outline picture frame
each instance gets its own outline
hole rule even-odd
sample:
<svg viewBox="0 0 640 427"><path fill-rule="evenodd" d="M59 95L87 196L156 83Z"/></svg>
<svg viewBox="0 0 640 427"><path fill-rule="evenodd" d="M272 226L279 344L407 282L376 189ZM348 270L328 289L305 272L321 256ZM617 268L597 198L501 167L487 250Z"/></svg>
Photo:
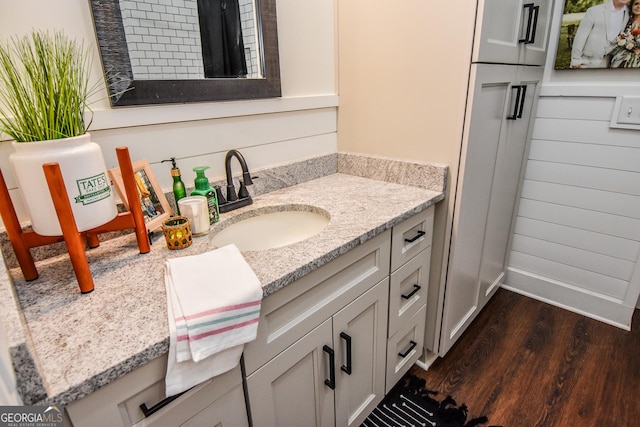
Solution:
<svg viewBox="0 0 640 427"><path fill-rule="evenodd" d="M132 163L133 170L140 198L139 202L141 206L147 231L152 232L161 226L164 220L168 219L172 214L171 207L166 198L147 160L143 159ZM108 169L109 176L123 204L127 210L130 210L128 198L127 200L122 174L120 168Z"/></svg>
<svg viewBox="0 0 640 427"><path fill-rule="evenodd" d="M640 22L640 18L635 19L632 10L632 6L625 6L625 15L620 21L619 28L612 31L618 33L617 37L606 35L605 28L610 28L613 22L605 22L604 15L605 5L610 0L585 0L578 2L565 0L554 65L555 70L614 69L640 69L640 32L637 28ZM638 1L632 0L630 5Z"/></svg>

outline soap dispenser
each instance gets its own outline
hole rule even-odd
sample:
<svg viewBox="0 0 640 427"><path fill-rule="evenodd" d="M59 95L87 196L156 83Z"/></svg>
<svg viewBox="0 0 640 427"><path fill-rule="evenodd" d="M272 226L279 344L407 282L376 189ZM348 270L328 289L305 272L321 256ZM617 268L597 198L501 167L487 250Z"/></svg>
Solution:
<svg viewBox="0 0 640 427"><path fill-rule="evenodd" d="M176 207L177 213L180 214L178 202L182 198L186 197L186 189L184 184L181 178L181 174L180 170L177 166L176 162L175 157L171 157L170 159L166 160L162 160L161 163L171 161L172 163L171 175L173 179L173 191Z"/></svg>
<svg viewBox="0 0 640 427"><path fill-rule="evenodd" d="M209 210L209 214L210 224L218 223L219 217L218 203L216 195L216 191L210 184L208 179L205 175L205 170L209 168L209 166L202 166L198 167L194 167L193 171L197 174L194 182L195 188L191 193L191 195L198 195L205 196L207 199Z"/></svg>

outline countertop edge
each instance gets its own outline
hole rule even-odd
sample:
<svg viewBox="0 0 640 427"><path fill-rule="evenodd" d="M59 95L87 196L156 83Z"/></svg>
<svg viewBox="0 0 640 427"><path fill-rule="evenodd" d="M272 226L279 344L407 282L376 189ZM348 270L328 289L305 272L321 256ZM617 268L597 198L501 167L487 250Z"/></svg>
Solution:
<svg viewBox="0 0 640 427"><path fill-rule="evenodd" d="M47 397L32 404L36 405L66 405L83 398L103 387L115 381L121 377L145 365L155 359L162 356L168 352L169 348L169 338L168 338L151 346L125 361L99 374L92 377L75 387L69 389L57 395Z"/></svg>

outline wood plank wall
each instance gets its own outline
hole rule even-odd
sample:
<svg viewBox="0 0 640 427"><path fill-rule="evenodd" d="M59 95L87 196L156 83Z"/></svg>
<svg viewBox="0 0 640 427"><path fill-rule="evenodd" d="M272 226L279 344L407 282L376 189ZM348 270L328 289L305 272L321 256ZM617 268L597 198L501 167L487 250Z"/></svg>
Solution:
<svg viewBox="0 0 640 427"><path fill-rule="evenodd" d="M539 103L511 249L508 274L504 287L620 327L628 329L640 289L637 266L640 252L640 131L609 128L615 104L614 97L542 97Z"/></svg>

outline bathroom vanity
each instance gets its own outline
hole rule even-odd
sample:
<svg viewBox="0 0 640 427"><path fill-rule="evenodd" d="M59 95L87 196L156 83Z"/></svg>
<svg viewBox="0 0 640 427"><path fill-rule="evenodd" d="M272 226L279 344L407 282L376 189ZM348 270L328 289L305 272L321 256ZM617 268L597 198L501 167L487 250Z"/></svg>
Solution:
<svg viewBox="0 0 640 427"><path fill-rule="evenodd" d="M73 425L110 426L119 425L172 426L209 425L246 426L250 415L253 426L300 425L359 425L421 355L424 333L429 263L434 208L432 206L378 235L265 298L262 307L257 339L245 346L242 366L198 385L175 399L164 399L164 381L166 354L66 407ZM247 398L243 392L243 379Z"/></svg>
<svg viewBox="0 0 640 427"><path fill-rule="evenodd" d="M360 425L391 388L421 355L424 333L426 296L434 210L432 206L387 230L265 299L262 307L257 339L245 346L244 367L249 407L254 426L296 425Z"/></svg>
<svg viewBox="0 0 640 427"><path fill-rule="evenodd" d="M12 355L23 362L16 373L25 404L50 404L64 406L74 426L201 425L203 419L227 425L274 425L302 419L306 425L358 425L421 354L424 334L425 309L434 204L443 199L443 192L338 173L253 197L255 204L226 214L213 232L257 212L315 209L328 213L330 221L322 231L304 240L284 247L242 253L262 283L264 296L257 340L246 345L242 366L197 386L171 401L165 401L164 388L168 334L164 280L164 262L167 258L197 254L212 249L209 237L200 237L186 250L170 251L157 239L149 254L139 255L134 236L127 235L103 242L99 248L87 252L96 287L90 295L79 295L65 253L38 262L41 278L31 283L23 281L18 268L10 268L15 294L6 283L1 287L3 322L8 331ZM14 316L5 309L14 303Z"/></svg>

